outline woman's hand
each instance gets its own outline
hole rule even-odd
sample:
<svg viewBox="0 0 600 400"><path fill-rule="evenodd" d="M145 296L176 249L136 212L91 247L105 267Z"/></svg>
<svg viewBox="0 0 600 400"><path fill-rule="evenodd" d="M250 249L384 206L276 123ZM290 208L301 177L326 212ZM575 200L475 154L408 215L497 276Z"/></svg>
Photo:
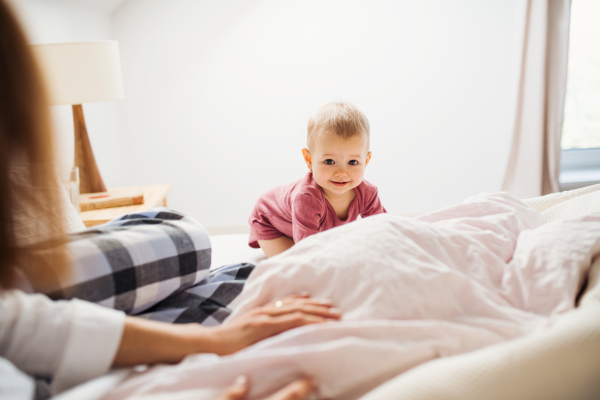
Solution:
<svg viewBox="0 0 600 400"><path fill-rule="evenodd" d="M265 400L302 400L307 398L314 390L314 385L309 379L300 379L289 384ZM245 376L240 376L233 385L224 392L220 399L221 400L243 400L248 392L249 387L247 379Z"/></svg>
<svg viewBox="0 0 600 400"><path fill-rule="evenodd" d="M220 355L230 354L249 346L257 342L294 328L306 325L340 319L341 315L338 309L333 308L331 301L324 299L313 299L303 296L289 296L260 307L251 310L228 323L211 329L213 334L213 352Z"/></svg>
<svg viewBox="0 0 600 400"><path fill-rule="evenodd" d="M290 296L249 311L229 323L213 328L207 328L195 323L178 325L146 320L141 318L127 317L121 341L113 362L114 367L156 363L177 363L190 354L203 353L212 353L224 355L233 353L259 341L296 327L333 320L340 320L340 311L334 308L329 300L319 300L311 299L306 296Z"/></svg>

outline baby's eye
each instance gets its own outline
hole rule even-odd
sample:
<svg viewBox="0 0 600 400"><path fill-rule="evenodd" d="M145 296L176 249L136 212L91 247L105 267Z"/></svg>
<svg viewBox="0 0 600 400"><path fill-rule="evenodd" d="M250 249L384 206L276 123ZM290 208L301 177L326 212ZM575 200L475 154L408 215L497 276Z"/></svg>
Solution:
<svg viewBox="0 0 600 400"><path fill-rule="evenodd" d="M335 161L331 159L326 159L324 162L326 163L324 164L331 165L335 164Z"/></svg>
<svg viewBox="0 0 600 400"><path fill-rule="evenodd" d="M351 160L347 163L350 165L357 165L359 162L356 160Z"/></svg>

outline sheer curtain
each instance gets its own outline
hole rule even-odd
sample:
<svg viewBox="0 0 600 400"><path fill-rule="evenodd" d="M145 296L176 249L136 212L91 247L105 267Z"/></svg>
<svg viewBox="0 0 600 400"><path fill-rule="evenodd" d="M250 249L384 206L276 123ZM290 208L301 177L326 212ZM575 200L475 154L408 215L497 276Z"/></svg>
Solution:
<svg viewBox="0 0 600 400"><path fill-rule="evenodd" d="M559 191L558 179L560 168L561 140L566 83L569 28L571 0L526 0L523 4L526 9L524 26L520 78L511 151L502 189L522 198L528 198Z"/></svg>

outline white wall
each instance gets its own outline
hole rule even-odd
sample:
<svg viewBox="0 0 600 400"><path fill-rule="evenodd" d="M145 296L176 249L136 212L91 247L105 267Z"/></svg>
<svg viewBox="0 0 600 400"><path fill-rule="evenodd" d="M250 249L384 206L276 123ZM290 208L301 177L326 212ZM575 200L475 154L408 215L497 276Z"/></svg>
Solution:
<svg viewBox="0 0 600 400"><path fill-rule="evenodd" d="M273 186L300 178L307 171L299 152L305 141L305 128L310 114L321 105L338 98L356 104L368 115L372 129L372 160L365 177L379 187L383 203L390 212L411 215L450 205L479 192L500 190L508 156L515 105L522 4L517 0L451 0L276 1L127 0L113 15L113 35L120 43L127 98L119 103L124 141L123 178L129 184L174 183L169 205L199 219L206 226L243 226L258 195Z"/></svg>
<svg viewBox="0 0 600 400"><path fill-rule="evenodd" d="M101 12L90 3L62 0L10 0L12 5L32 44L87 41L111 39L111 18L108 12ZM120 162L123 145L117 118L116 102L97 102L83 105L86 124L94 152L102 174L105 180L115 185L121 183ZM74 160L74 132L71 106L53 106L51 110L58 141L57 158L62 167L72 167Z"/></svg>
<svg viewBox="0 0 600 400"><path fill-rule="evenodd" d="M111 14L96 0L12 0L33 43L117 39L120 43L126 99L84 105L88 129L99 165L108 186L173 183L169 205L193 216L209 227L243 227L258 194L274 186L300 178L306 172L300 151L305 142L305 129L309 114L326 102L340 99L354 103L365 112L371 121L373 158L365 177L378 186L385 206L392 213L412 215L453 204L479 192L500 190L508 156L515 105L523 5L519 0L418 0L338 0L292 2L272 0L127 0ZM68 106L52 107L61 143L60 154L63 165L73 164L72 114Z"/></svg>

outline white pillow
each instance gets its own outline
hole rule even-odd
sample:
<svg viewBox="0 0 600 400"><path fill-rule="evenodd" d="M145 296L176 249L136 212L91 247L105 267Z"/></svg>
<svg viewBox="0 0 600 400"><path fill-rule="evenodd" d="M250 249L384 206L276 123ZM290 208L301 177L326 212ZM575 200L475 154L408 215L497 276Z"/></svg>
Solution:
<svg viewBox="0 0 600 400"><path fill-rule="evenodd" d="M596 213L600 213L600 191L596 191L575 197L553 206L541 212L543 217L549 222L557 221L586 214Z"/></svg>
<svg viewBox="0 0 600 400"><path fill-rule="evenodd" d="M592 185L581 188L563 192L554 193L543 196L522 200L538 211L542 212L552 207L577 197L586 195L590 193L600 191L600 183L595 185Z"/></svg>

